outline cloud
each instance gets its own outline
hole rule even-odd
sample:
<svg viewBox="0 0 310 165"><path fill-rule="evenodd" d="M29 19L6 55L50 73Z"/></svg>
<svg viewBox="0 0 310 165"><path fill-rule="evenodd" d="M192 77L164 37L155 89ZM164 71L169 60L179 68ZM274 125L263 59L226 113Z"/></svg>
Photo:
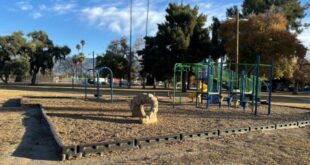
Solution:
<svg viewBox="0 0 310 165"><path fill-rule="evenodd" d="M17 2L16 4L19 8L21 10L26 11L34 9L33 8L33 6L27 1L19 1L21 2Z"/></svg>
<svg viewBox="0 0 310 165"><path fill-rule="evenodd" d="M94 7L87 7L82 9L81 12L82 19L85 20L92 25L101 28L106 28L113 32L120 33L118 34L124 35L129 33L130 25L130 11L129 6L125 6L121 7L117 6L108 7L102 6L98 6ZM147 11L145 2L141 2L141 1L134 4L133 9L133 33L136 33L137 35L141 35L145 33L146 15ZM149 15L149 31L151 35L155 34L157 30L157 23L163 22L165 13L163 9L150 8Z"/></svg>
<svg viewBox="0 0 310 165"><path fill-rule="evenodd" d="M229 8L235 5L240 7L241 9L241 3L231 3L225 4L221 3L217 3L201 1L200 2L195 4L199 6L199 12L207 15L207 19L206 26L210 26L212 23L212 17L216 17L221 20L222 20L226 19L226 12L227 8ZM193 5L195 5L194 3Z"/></svg>
<svg viewBox="0 0 310 165"><path fill-rule="evenodd" d="M35 13L31 13L31 16L35 19L41 18L43 15L39 12L33 12Z"/></svg>
<svg viewBox="0 0 310 165"><path fill-rule="evenodd" d="M76 4L74 3L59 3L55 4L52 8L53 11L59 14L63 14L71 11L76 7Z"/></svg>
<svg viewBox="0 0 310 165"><path fill-rule="evenodd" d="M128 2L120 1L105 0L103 4L101 5L97 3L96 6L90 7L86 7L81 10L81 15L83 20L85 20L93 26L101 28L106 28L113 32L116 32L123 35L129 33L130 19L129 10L129 6ZM205 26L211 25L213 15L223 20L226 16L226 9L234 5L240 6L242 3L231 3L227 4L219 3L207 2L204 0L196 0L189 3L192 7L196 5L199 6L200 13L207 14L208 18ZM148 30L150 35L155 35L157 31L157 24L162 23L165 19L165 10L169 2L167 1L160 0L156 1L151 1L149 15L149 28ZM135 1L133 8L133 31L134 35L144 35L145 31L146 17L146 1ZM92 3L103 1L101 0L91 0Z"/></svg>
<svg viewBox="0 0 310 165"><path fill-rule="evenodd" d="M43 4L39 5L39 10L43 10L41 11L47 10L47 6Z"/></svg>
<svg viewBox="0 0 310 165"><path fill-rule="evenodd" d="M65 3L60 0L50 0L50 3L42 3L37 5L33 5L35 4L30 2L32 1L24 0L26 1L20 1L15 4L17 7L17 9L15 8L11 10L14 11L20 10L28 13L33 19L37 19L43 17L43 12L45 16L46 15L53 13L60 14L68 13L69 12L73 12L76 6L77 6L76 1L72 0L66 1Z"/></svg>
<svg viewBox="0 0 310 165"><path fill-rule="evenodd" d="M305 29L298 37L304 44L306 47L310 48L310 29Z"/></svg>
<svg viewBox="0 0 310 165"><path fill-rule="evenodd" d="M308 48L308 50L307 55L309 59L310 57L310 27L309 27L305 29L304 30L301 34L298 35L298 39L301 40L304 45L304 46ZM310 21L309 15L308 17L307 17L304 19L303 19L302 23L309 23Z"/></svg>
<svg viewBox="0 0 310 165"><path fill-rule="evenodd" d="M298 39L301 40L304 45L304 46L308 48L307 56L310 58L310 28L306 29L302 32L302 33L298 35Z"/></svg>

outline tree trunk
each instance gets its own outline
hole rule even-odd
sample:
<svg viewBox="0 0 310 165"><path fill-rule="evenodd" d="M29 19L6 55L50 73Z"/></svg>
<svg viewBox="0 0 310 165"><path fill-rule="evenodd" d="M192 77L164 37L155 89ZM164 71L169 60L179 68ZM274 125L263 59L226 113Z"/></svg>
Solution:
<svg viewBox="0 0 310 165"><path fill-rule="evenodd" d="M298 95L298 89L299 91L298 87L299 89L299 83L295 81L294 90L293 88L293 93L291 94L296 95Z"/></svg>
<svg viewBox="0 0 310 165"><path fill-rule="evenodd" d="M15 82L22 82L22 75L16 75L14 83Z"/></svg>
<svg viewBox="0 0 310 165"><path fill-rule="evenodd" d="M186 76L187 78L187 90L191 89L190 88L191 82L190 76L191 78L191 73L189 72L188 71Z"/></svg>
<svg viewBox="0 0 310 165"><path fill-rule="evenodd" d="M182 92L186 92L187 91L186 84L186 79L188 74L186 73L188 72L183 72L186 74L183 74L181 82L182 81L181 85L182 83Z"/></svg>
<svg viewBox="0 0 310 165"><path fill-rule="evenodd" d="M31 81L31 85L36 85L36 78L38 71L38 69L37 69L33 71Z"/></svg>
<svg viewBox="0 0 310 165"><path fill-rule="evenodd" d="M83 82L83 76L84 78L83 73L83 64L81 62L81 77Z"/></svg>
<svg viewBox="0 0 310 165"><path fill-rule="evenodd" d="M142 89L145 89L145 77L143 75L142 80Z"/></svg>
<svg viewBox="0 0 310 165"><path fill-rule="evenodd" d="M5 77L1 76L1 80L6 84L8 84L8 76L6 75L3 76Z"/></svg>
<svg viewBox="0 0 310 165"><path fill-rule="evenodd" d="M122 87L122 78L120 78L119 83L119 87Z"/></svg>
<svg viewBox="0 0 310 165"><path fill-rule="evenodd" d="M156 78L154 77L153 85L153 89L156 89Z"/></svg>
<svg viewBox="0 0 310 165"><path fill-rule="evenodd" d="M304 83L300 83L302 84L299 84L299 86L302 92L303 91L304 91L305 84Z"/></svg>

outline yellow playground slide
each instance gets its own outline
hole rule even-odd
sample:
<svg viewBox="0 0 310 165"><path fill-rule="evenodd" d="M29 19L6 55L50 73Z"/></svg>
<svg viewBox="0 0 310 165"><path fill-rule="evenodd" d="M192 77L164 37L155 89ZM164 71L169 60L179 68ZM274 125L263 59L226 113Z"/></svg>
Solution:
<svg viewBox="0 0 310 165"><path fill-rule="evenodd" d="M208 91L208 85L206 83L202 83L202 81L199 81L199 92L200 92L202 88L202 92L204 92L204 93ZM196 92L191 92L193 93L189 93L188 97L192 99L193 101L196 97ZM201 94L198 94L198 100L200 100ZM197 82L195 80L192 82ZM192 83L195 84L197 83Z"/></svg>

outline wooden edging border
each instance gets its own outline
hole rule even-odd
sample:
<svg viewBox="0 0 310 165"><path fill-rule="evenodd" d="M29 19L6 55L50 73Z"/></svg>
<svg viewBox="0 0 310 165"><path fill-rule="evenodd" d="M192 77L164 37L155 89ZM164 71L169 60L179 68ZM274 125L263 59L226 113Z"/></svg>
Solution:
<svg viewBox="0 0 310 165"><path fill-rule="evenodd" d="M159 136L139 138L117 141L110 141L98 143L87 144L69 145L67 146L62 143L46 113L43 107L39 104L23 104L21 100L21 104L24 106L33 106L38 107L45 124L46 124L50 131L57 147L57 153L61 161L62 160L67 160L73 157L82 157L88 154L100 154L104 152L116 150L121 150L133 148L138 148L144 146L155 144L164 143L178 142L186 140L195 139L201 139L212 138L229 135L247 133L257 131L270 131L280 129L299 128L304 127L310 125L310 120L297 121L293 122L288 122L273 124L258 126L253 126L238 128L223 129L210 131L204 131L188 133L182 133L170 135Z"/></svg>

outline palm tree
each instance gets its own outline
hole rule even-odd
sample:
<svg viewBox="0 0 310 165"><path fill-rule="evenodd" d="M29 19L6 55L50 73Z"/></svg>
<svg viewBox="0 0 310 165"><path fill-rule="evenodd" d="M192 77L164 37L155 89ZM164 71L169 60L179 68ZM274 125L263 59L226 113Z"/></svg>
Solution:
<svg viewBox="0 0 310 165"><path fill-rule="evenodd" d="M82 40L81 39L80 44L77 45L81 45L82 50L80 54L79 55L79 62L81 66L81 76L83 79L83 64L85 60L85 58L83 50L85 43L85 42L86 41Z"/></svg>
<svg viewBox="0 0 310 165"><path fill-rule="evenodd" d="M85 41L83 40L81 40L80 43L82 47L82 51L83 53L83 48L85 44Z"/></svg>
<svg viewBox="0 0 310 165"><path fill-rule="evenodd" d="M72 84L73 82L72 86L74 89L75 76L77 71L77 67L78 61L77 55L75 55L72 57L72 61L75 67L73 68L75 68L73 74L73 79Z"/></svg>
<svg viewBox="0 0 310 165"><path fill-rule="evenodd" d="M81 67L81 76L83 79L83 64L85 60L85 57L83 53L79 53L78 58L77 56L77 60Z"/></svg>
<svg viewBox="0 0 310 165"><path fill-rule="evenodd" d="M81 46L82 45L78 44L77 43L76 48L78 50L78 54L80 52Z"/></svg>

